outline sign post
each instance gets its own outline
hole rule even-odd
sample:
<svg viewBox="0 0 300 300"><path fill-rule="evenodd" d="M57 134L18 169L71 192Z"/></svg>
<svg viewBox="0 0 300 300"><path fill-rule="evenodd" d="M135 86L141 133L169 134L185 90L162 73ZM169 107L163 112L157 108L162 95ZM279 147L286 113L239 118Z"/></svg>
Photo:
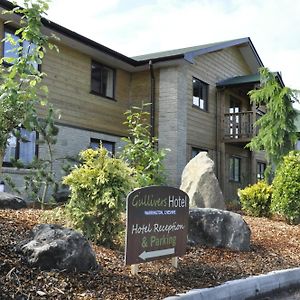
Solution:
<svg viewBox="0 0 300 300"><path fill-rule="evenodd" d="M130 193L127 198L127 217L126 240L125 261L126 265L132 265L131 270L134 275L138 272L137 264L165 258L172 258L172 265L176 268L178 263L177 257L185 254L186 248L188 226L189 204L189 198L186 193L176 188L170 187L151 186L136 190Z"/></svg>

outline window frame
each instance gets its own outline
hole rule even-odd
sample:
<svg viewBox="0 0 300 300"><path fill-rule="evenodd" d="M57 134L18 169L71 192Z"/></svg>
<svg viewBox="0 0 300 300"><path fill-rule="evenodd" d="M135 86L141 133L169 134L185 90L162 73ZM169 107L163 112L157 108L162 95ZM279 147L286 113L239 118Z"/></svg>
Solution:
<svg viewBox="0 0 300 300"><path fill-rule="evenodd" d="M116 69L113 68L99 62L96 62L98 61L92 59L91 62L91 76L90 89L90 93L94 95L99 96L106 98L110 100L116 101L115 96L116 77ZM106 68L112 71L112 81L113 79L112 88L112 97L108 96L104 93L92 89L93 73L92 74L93 65L97 65L97 66ZM100 79L98 79L99 85L100 83Z"/></svg>
<svg viewBox="0 0 300 300"><path fill-rule="evenodd" d="M106 144L110 144L112 147L112 151L108 151L111 152L112 156L116 155L115 154L115 150L116 142L114 142L102 139L96 138L90 138L90 143L89 148L90 148L94 149L91 146L92 143L100 145L100 142L103 146L106 142ZM103 147L107 150L109 150L105 147Z"/></svg>
<svg viewBox="0 0 300 300"><path fill-rule="evenodd" d="M15 157L12 159L19 160L20 160L20 150L21 142L22 142L19 137L18 139L16 136L16 146ZM38 142L39 138L39 133L36 131L35 130L36 135L35 142L35 146L34 157L37 158L39 157L39 146ZM11 161L3 161L2 166L5 167L14 167L14 166ZM24 165L24 169L29 168L30 164L31 163L27 164L23 163L22 160L21 161ZM20 127L17 130L25 129L26 128Z"/></svg>
<svg viewBox="0 0 300 300"><path fill-rule="evenodd" d="M12 26L6 25L5 25L3 29L4 29L3 33L5 38L6 33L11 34L9 35L15 36L19 38L21 37L15 34L15 32L19 29ZM2 57L5 57L5 41L3 41L2 48ZM14 65L12 64L14 63L10 63L3 61L3 65L7 67ZM34 68L40 72L41 72L41 64L36 63L36 66L38 67ZM19 55L18 57L20 57L20 52ZM35 45L35 44L31 42L31 43ZM21 54L24 55L24 53Z"/></svg>
<svg viewBox="0 0 300 300"><path fill-rule="evenodd" d="M241 163L242 161L240 157L232 155L232 156L229 157L229 181L231 182L240 183L241 181ZM238 162L238 174L236 174L236 162ZM232 168L231 167L231 161L233 161Z"/></svg>
<svg viewBox="0 0 300 300"><path fill-rule="evenodd" d="M257 181L262 180L266 179L265 178L264 173L266 169L267 165L265 162L261 161L257 161L256 168L256 175ZM262 169L261 167L263 166L263 171L261 174Z"/></svg>
<svg viewBox="0 0 300 300"><path fill-rule="evenodd" d="M208 112L208 108L209 92L209 84L193 76L192 79L192 106L202 111L207 112ZM202 98L199 97L199 103L197 104L194 103L194 82L197 82L198 86L198 93L199 95L202 94ZM201 106L201 100L203 100L203 109ZM205 98L203 95L203 90L205 93ZM201 94L200 92L201 90Z"/></svg>

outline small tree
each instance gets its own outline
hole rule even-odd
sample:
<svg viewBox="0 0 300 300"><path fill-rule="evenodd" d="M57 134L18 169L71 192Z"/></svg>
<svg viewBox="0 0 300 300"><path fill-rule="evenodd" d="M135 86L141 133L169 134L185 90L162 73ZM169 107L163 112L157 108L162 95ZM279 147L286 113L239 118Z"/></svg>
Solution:
<svg viewBox="0 0 300 300"><path fill-rule="evenodd" d="M282 87L275 75L266 68L260 68L261 88L249 92L251 102L257 105L266 105L266 114L256 121L255 127L259 128L258 133L247 146L253 151L265 150L268 166L266 172L266 176L270 181L273 177L273 173L272 168L276 168L282 159L289 151L293 149L297 138L296 133L296 128L294 122L296 115L296 113L292 106L292 101L298 101L296 98L296 91L286 87Z"/></svg>
<svg viewBox="0 0 300 300"><path fill-rule="evenodd" d="M271 205L272 212L278 213L285 217L289 223L293 223L300 224L300 151L291 151L288 155L284 157L280 165L276 171L275 176L273 183L273 193Z"/></svg>
<svg viewBox="0 0 300 300"><path fill-rule="evenodd" d="M52 49L53 47L58 48L49 42L49 37L45 35L41 32L42 24L41 17L48 8L48 0L39 0L34 2L31 0L24 0L24 8L16 6L13 10L4 12L7 14L16 14L20 15L20 27L15 33L18 38L14 39L12 35L7 35L4 41L11 44L13 48L10 52L17 53L16 57L3 57L0 61L0 137L0 170L1 170L8 137L13 133L20 124L29 130L33 130L37 117L36 107L40 105L45 106L46 104L47 87L41 84L43 77L47 75L40 71L37 66L41 64L45 53L48 48Z"/></svg>
<svg viewBox="0 0 300 300"><path fill-rule="evenodd" d="M122 140L126 142L120 157L124 160L132 167L136 170L136 176L139 187L150 185L159 185L165 183L165 171L163 163L163 159L165 158L167 149L162 149L158 150L157 147L158 140L156 137L152 137L150 132L149 117L149 113L144 110L149 104L143 104L142 107L133 107L125 113L127 119L125 123L128 128L129 137Z"/></svg>
<svg viewBox="0 0 300 300"><path fill-rule="evenodd" d="M111 246L114 242L118 235L122 230L123 226L121 218L121 214L125 208L125 198L127 194L137 186L132 176L133 170L121 159L109 157L107 150L101 147L95 150L88 149L80 153L81 163L79 166L75 166L70 174L64 178L64 184L69 185L71 190L71 198L66 207L66 213L75 228L79 229L90 239L102 245Z"/></svg>

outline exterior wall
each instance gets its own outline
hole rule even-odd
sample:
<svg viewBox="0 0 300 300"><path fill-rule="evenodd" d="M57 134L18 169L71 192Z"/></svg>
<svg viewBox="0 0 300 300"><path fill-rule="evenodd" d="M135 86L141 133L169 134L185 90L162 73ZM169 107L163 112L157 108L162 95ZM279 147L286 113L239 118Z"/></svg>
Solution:
<svg viewBox="0 0 300 300"><path fill-rule="evenodd" d="M186 92L187 88L187 66L174 68L175 67L164 68L160 69L159 111L159 125L158 129L159 135L159 148L167 148L171 150L167 155L165 162L166 169L168 173L168 183L172 185L179 186L183 169L186 164L186 153L187 149L186 145L187 125L187 96Z"/></svg>
<svg viewBox="0 0 300 300"><path fill-rule="evenodd" d="M54 158L55 159L54 166L54 170L57 180L66 174L62 173L61 165L67 162L65 158L69 157L76 158L78 157L79 152L88 148L90 144L90 139L93 138L107 141L114 142L116 151L117 153L124 145L119 136L114 136L93 131L84 130L60 125L59 128L59 133L57 137L57 143L53 146ZM7 167L2 169L5 176L10 176L13 180L18 188L22 190L24 186L23 176L29 174L31 170L25 169L7 168ZM47 158L48 154L47 149L45 144L41 144L39 147L39 158ZM10 191L9 187L5 185L5 191Z"/></svg>
<svg viewBox="0 0 300 300"><path fill-rule="evenodd" d="M217 118L217 110L216 83L221 80L235 76L246 75L251 73L249 68L244 61L238 49L232 47L216 52L203 55L197 58L194 64L190 65L190 66L187 78L188 82L188 88L187 92L189 101L188 112L187 144L199 148L203 148L213 152L213 158L217 155L214 151L216 150L217 138L216 134L217 126L216 120ZM193 93L192 78L195 77L209 84L208 112L200 110L192 105L192 97Z"/></svg>
<svg viewBox="0 0 300 300"><path fill-rule="evenodd" d="M55 108L60 110L61 114L61 123L79 127L85 129L94 130L119 135L125 135L126 130L123 124L124 120L124 113L129 107L129 96L131 75L127 72L119 69L116 70L115 87L115 100L110 99L96 95L90 94L91 70L91 58L81 53L62 45L58 45L61 52L49 51L45 57L41 70L47 74L44 83L49 87L49 101L53 104ZM105 64L105 62L98 62Z"/></svg>

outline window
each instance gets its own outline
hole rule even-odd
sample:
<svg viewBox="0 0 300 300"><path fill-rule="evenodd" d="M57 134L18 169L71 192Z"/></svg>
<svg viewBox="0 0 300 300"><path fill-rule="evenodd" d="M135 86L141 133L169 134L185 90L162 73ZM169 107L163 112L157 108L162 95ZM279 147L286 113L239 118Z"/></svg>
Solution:
<svg viewBox="0 0 300 300"><path fill-rule="evenodd" d="M262 162L257 162L257 180L263 180L264 178L264 173L266 168L266 164Z"/></svg>
<svg viewBox="0 0 300 300"><path fill-rule="evenodd" d="M192 153L191 154L192 158L193 158L201 152L205 152L208 153L208 151L204 149L193 147L192 148Z"/></svg>
<svg viewBox="0 0 300 300"><path fill-rule="evenodd" d="M193 79L193 105L201 109L202 110L207 111L208 109L208 84L198 79L194 78Z"/></svg>
<svg viewBox="0 0 300 300"><path fill-rule="evenodd" d="M31 132L23 128L19 128L20 135L20 139L11 134L10 138L9 138L3 161L3 166L12 166L11 160L20 160L26 167L30 164L38 154L37 139L37 133L34 131Z"/></svg>
<svg viewBox="0 0 300 300"><path fill-rule="evenodd" d="M115 153L115 143L113 142L103 140L92 138L91 139L90 144L90 148L95 149L99 148L100 144L112 155L116 154Z"/></svg>
<svg viewBox="0 0 300 300"><path fill-rule="evenodd" d="M27 41L24 41L23 46L22 53L19 53L17 49L20 45L19 38L15 33L15 29L14 29L7 27L5 29L5 38L8 38L10 35L11 41L6 41L4 42L3 51L3 56L14 60L18 59L18 57L22 55L24 57L31 54L36 46L36 45ZM32 65L33 66L35 70L37 70L39 66L35 61ZM13 61L9 63L6 64L10 65L14 63Z"/></svg>
<svg viewBox="0 0 300 300"><path fill-rule="evenodd" d="M240 133L241 129L241 122L239 113L241 112L241 108L240 101L237 99L231 96L230 99L230 106L229 110L230 116L230 125L229 123L230 129L230 136L233 138L239 138Z"/></svg>
<svg viewBox="0 0 300 300"><path fill-rule="evenodd" d="M237 157L233 157L232 155L229 160L229 179L232 181L236 182L240 182L240 171L241 159Z"/></svg>
<svg viewBox="0 0 300 300"><path fill-rule="evenodd" d="M92 61L91 70L91 92L96 94L99 95L110 98L114 98L114 85L115 71L112 69L106 66L100 64L94 61Z"/></svg>

